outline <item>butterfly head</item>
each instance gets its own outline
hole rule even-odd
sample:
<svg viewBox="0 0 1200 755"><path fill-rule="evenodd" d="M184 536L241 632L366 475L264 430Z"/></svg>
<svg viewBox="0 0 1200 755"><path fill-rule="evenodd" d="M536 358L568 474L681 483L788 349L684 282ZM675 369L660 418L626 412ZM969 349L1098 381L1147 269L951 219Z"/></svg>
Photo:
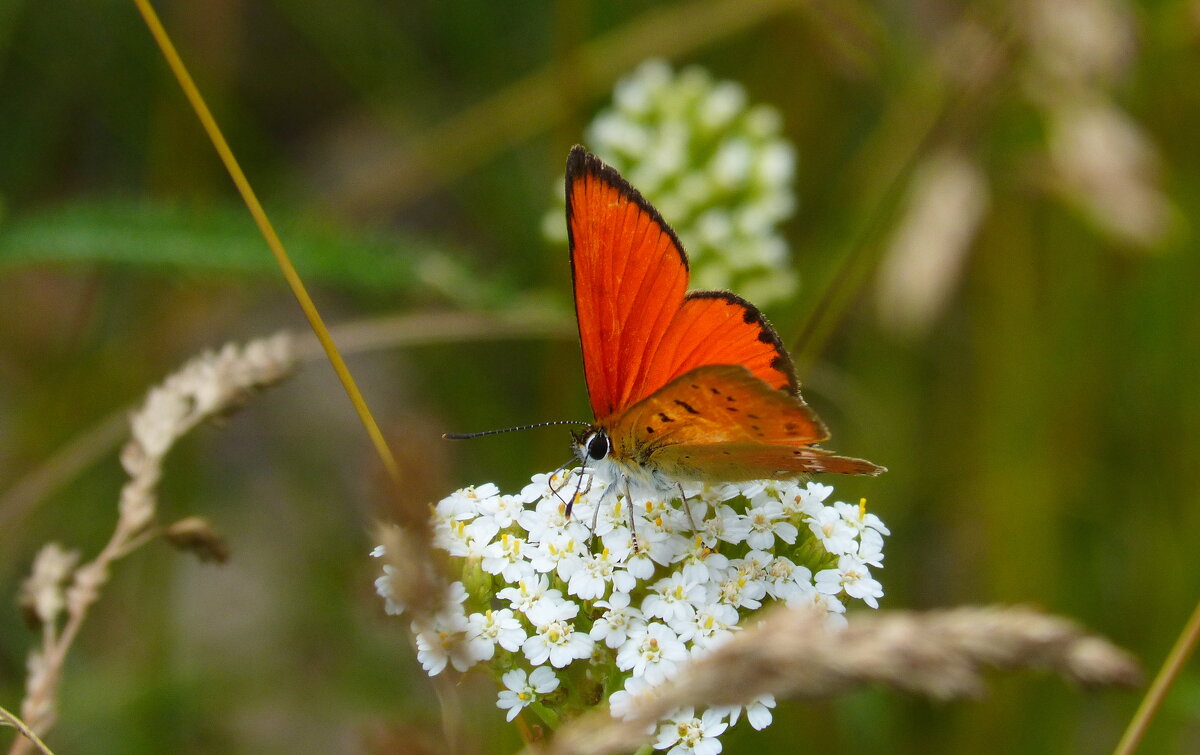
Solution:
<svg viewBox="0 0 1200 755"><path fill-rule="evenodd" d="M576 457L586 466L590 466L607 459L612 449L611 441L606 430L597 426L592 426L579 433L573 433Z"/></svg>

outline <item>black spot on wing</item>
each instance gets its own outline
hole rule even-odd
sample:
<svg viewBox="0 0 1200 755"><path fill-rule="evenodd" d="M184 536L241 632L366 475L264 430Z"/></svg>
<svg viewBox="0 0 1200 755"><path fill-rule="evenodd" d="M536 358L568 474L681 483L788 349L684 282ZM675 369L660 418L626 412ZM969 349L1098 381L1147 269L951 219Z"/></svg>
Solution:
<svg viewBox="0 0 1200 755"><path fill-rule="evenodd" d="M673 402L683 408L688 414L696 415L700 413L690 405L682 400L677 399Z"/></svg>
<svg viewBox="0 0 1200 755"><path fill-rule="evenodd" d="M661 422L666 423L673 422L674 420L663 412L659 412L658 416Z"/></svg>

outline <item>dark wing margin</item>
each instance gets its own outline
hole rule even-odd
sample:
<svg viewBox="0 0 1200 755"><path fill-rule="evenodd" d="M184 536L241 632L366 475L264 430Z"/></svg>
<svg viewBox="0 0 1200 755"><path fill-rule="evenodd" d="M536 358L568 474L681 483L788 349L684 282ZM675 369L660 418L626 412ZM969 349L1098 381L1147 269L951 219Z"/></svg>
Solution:
<svg viewBox="0 0 1200 755"><path fill-rule="evenodd" d="M661 348L666 349L668 340L674 340L676 358L663 360L672 370L671 374L660 376L663 384L696 367L711 364L739 364L770 385L793 396L798 395L798 384L792 361L776 331L753 304L732 293L721 291L696 291L687 295L669 335Z"/></svg>

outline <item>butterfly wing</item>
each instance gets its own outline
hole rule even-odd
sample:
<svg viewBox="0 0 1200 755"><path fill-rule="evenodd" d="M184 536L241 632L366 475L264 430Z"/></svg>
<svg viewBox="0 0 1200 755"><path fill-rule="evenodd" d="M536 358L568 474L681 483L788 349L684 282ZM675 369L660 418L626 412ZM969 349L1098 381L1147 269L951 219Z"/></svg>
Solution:
<svg viewBox="0 0 1200 755"><path fill-rule="evenodd" d="M569 155L566 176L566 209L576 310L589 397L596 420L602 421L647 397L672 380L698 366L713 364L741 364L771 387L795 393L796 383L791 362L777 334L754 306L732 294L716 292L685 293L689 277L687 257L674 232L651 205L613 169L577 145Z"/></svg>
<svg viewBox="0 0 1200 755"><path fill-rule="evenodd" d="M727 481L789 477L811 472L833 472L853 474L879 474L884 468L862 460L836 456L813 445L829 438L825 426L801 398L772 388L745 367L734 364L697 366L617 416L608 427L614 461L662 472L670 478Z"/></svg>
<svg viewBox="0 0 1200 755"><path fill-rule="evenodd" d="M887 470L866 460L834 455L825 449L784 445L720 443L697 445L678 445L666 447L652 457L652 465L672 480L695 480L707 482L736 482L766 479L785 479L811 473L833 473L875 476Z"/></svg>

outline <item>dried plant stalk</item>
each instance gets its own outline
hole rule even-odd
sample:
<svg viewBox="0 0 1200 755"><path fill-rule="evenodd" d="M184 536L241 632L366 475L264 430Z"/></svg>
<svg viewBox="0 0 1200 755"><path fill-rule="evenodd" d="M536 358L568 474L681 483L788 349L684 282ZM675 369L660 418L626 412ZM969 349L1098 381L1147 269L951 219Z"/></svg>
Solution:
<svg viewBox="0 0 1200 755"><path fill-rule="evenodd" d="M243 348L230 343L217 352L207 352L193 359L159 385L151 389L141 407L130 418L132 436L121 452L121 461L130 478L120 493L117 526L105 547L93 560L75 569L78 554L49 543L38 555L31 577L22 585L21 603L27 614L42 630L42 646L30 653L25 697L21 707L21 717L32 732L43 736L55 721L57 696L64 660L87 615L108 579L111 565L163 532L155 523L157 511L156 489L167 453L179 439L202 421L237 408L252 390L276 383L291 373L294 367L293 339L285 334L248 342ZM20 736L10 748L10 755L29 752L34 743Z"/></svg>
<svg viewBox="0 0 1200 755"><path fill-rule="evenodd" d="M1085 685L1135 685L1141 680L1137 663L1129 654L1069 621L1022 607L973 607L917 613L884 612L854 616L844 630L831 629L822 616L807 610L781 608L765 613L762 621L744 630L709 655L693 663L637 706L634 719L616 720L603 711L584 717L558 731L550 742L529 750L540 754L605 753L632 750L650 739L653 725L682 707L743 704L762 694L810 698L827 698L867 684L879 684L941 700L981 695L983 667L1047 670Z"/></svg>

